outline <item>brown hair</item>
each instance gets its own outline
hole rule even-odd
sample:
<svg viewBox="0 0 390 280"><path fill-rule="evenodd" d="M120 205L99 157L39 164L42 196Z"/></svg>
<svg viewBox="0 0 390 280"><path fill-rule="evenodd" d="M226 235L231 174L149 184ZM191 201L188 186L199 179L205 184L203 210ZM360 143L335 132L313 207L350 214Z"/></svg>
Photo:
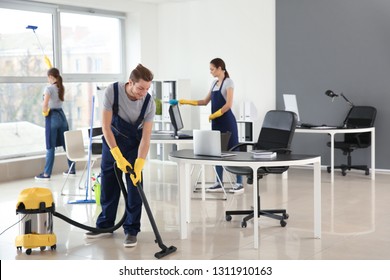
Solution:
<svg viewBox="0 0 390 280"><path fill-rule="evenodd" d="M56 79L56 83L55 83L58 88L59 99L62 101L64 101L64 97L65 89L63 84L63 80L58 69L53 67L54 68L50 68L47 73L47 76L51 76L55 78Z"/></svg>
<svg viewBox="0 0 390 280"><path fill-rule="evenodd" d="M149 69L145 67L141 64L138 64L136 68L133 70L132 71L129 78L131 81L135 83L142 79L143 80L147 82L149 82L153 80L153 74Z"/></svg>
<svg viewBox="0 0 390 280"><path fill-rule="evenodd" d="M230 77L228 71L226 70L226 66L224 61L220 58L216 58L212 60L211 59L210 64L212 64L217 68L221 67L222 70L225 71L225 77L229 78Z"/></svg>

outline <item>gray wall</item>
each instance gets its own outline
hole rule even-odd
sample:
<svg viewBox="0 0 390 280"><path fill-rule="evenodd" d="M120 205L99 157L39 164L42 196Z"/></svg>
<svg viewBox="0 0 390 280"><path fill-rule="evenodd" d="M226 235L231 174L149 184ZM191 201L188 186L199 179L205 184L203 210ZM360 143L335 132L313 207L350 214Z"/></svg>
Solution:
<svg viewBox="0 0 390 280"><path fill-rule="evenodd" d="M377 108L376 129L376 168L383 169L390 169L389 148L390 133L388 127L390 117L390 0L276 0L276 100L277 108L284 109L282 94L288 93L296 94L301 119L305 122L333 124L341 124L350 107L340 96L333 101L323 93L329 88L337 93L343 92L347 98L357 105L371 105ZM326 143L330 139L325 135L296 134L293 141L293 148L295 152L321 154L322 158L322 164L328 164L330 156ZM358 163L369 162L370 150L354 151L352 158L353 162ZM335 164L340 163L346 159L339 150L335 152Z"/></svg>

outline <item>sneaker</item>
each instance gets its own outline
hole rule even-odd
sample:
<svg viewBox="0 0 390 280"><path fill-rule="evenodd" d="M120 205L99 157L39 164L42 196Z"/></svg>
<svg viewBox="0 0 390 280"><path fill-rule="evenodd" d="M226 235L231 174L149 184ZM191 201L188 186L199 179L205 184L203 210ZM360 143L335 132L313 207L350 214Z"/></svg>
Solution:
<svg viewBox="0 0 390 280"><path fill-rule="evenodd" d="M218 183L215 183L215 184L208 188L207 189L208 192L223 192L222 186Z"/></svg>
<svg viewBox="0 0 390 280"><path fill-rule="evenodd" d="M50 176L46 175L43 174L45 173L42 173L36 176L35 177L36 180L41 181L48 181L50 180Z"/></svg>
<svg viewBox="0 0 390 280"><path fill-rule="evenodd" d="M84 235L85 238L90 239L96 239L110 236L114 233L110 232L101 233L95 232L86 232Z"/></svg>
<svg viewBox="0 0 390 280"><path fill-rule="evenodd" d="M70 171L69 174L69 176L73 177L76 176L76 172L74 171ZM67 170L63 172L63 176L68 176L68 170Z"/></svg>
<svg viewBox="0 0 390 280"><path fill-rule="evenodd" d="M231 193L238 194L242 194L244 192L244 188L242 184L236 184L233 188L228 191Z"/></svg>
<svg viewBox="0 0 390 280"><path fill-rule="evenodd" d="M135 247L137 244L137 236L129 235L131 234L126 234L126 235L125 239L123 243L124 247Z"/></svg>

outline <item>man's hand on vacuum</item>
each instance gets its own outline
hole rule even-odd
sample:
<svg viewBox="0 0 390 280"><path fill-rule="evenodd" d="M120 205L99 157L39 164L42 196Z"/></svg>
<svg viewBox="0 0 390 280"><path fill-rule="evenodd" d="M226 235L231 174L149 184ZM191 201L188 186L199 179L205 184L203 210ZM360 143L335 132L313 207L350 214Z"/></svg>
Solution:
<svg viewBox="0 0 390 280"><path fill-rule="evenodd" d="M132 168L131 164L124 158L118 146L115 147L110 150L110 151L114 158L116 162L118 168L125 173L129 173L127 171L127 167L128 165L131 169Z"/></svg>
<svg viewBox="0 0 390 280"><path fill-rule="evenodd" d="M141 173L145 163L145 159L141 158L137 158L134 164L134 171L135 177L132 173L130 176L130 180L131 179L134 185L135 185L139 182L141 182Z"/></svg>

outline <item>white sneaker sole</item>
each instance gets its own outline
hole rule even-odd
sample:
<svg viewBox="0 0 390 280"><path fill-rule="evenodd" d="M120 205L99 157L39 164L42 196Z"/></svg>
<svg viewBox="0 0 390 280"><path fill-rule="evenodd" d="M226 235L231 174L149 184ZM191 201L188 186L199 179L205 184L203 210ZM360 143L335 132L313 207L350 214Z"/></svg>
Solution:
<svg viewBox="0 0 390 280"><path fill-rule="evenodd" d="M84 237L87 239L96 239L105 238L111 236L112 236L113 233L100 233L102 234L94 235L90 235L84 234Z"/></svg>
<svg viewBox="0 0 390 280"><path fill-rule="evenodd" d="M50 178L36 178L35 176L35 180L43 182L47 182L50 181Z"/></svg>
<svg viewBox="0 0 390 280"><path fill-rule="evenodd" d="M123 244L125 248L129 248L134 247L137 245L137 241L136 243L128 244L123 243L125 244Z"/></svg>
<svg viewBox="0 0 390 280"><path fill-rule="evenodd" d="M233 189L228 192L230 193L236 194L240 194L244 193L244 189L236 190Z"/></svg>
<svg viewBox="0 0 390 280"><path fill-rule="evenodd" d="M222 188L218 189L206 189L207 192L221 192L222 194L223 190Z"/></svg>
<svg viewBox="0 0 390 280"><path fill-rule="evenodd" d="M69 174L69 178L70 177L76 177L76 174ZM68 174L67 173L63 173L64 178L65 177L68 176Z"/></svg>

